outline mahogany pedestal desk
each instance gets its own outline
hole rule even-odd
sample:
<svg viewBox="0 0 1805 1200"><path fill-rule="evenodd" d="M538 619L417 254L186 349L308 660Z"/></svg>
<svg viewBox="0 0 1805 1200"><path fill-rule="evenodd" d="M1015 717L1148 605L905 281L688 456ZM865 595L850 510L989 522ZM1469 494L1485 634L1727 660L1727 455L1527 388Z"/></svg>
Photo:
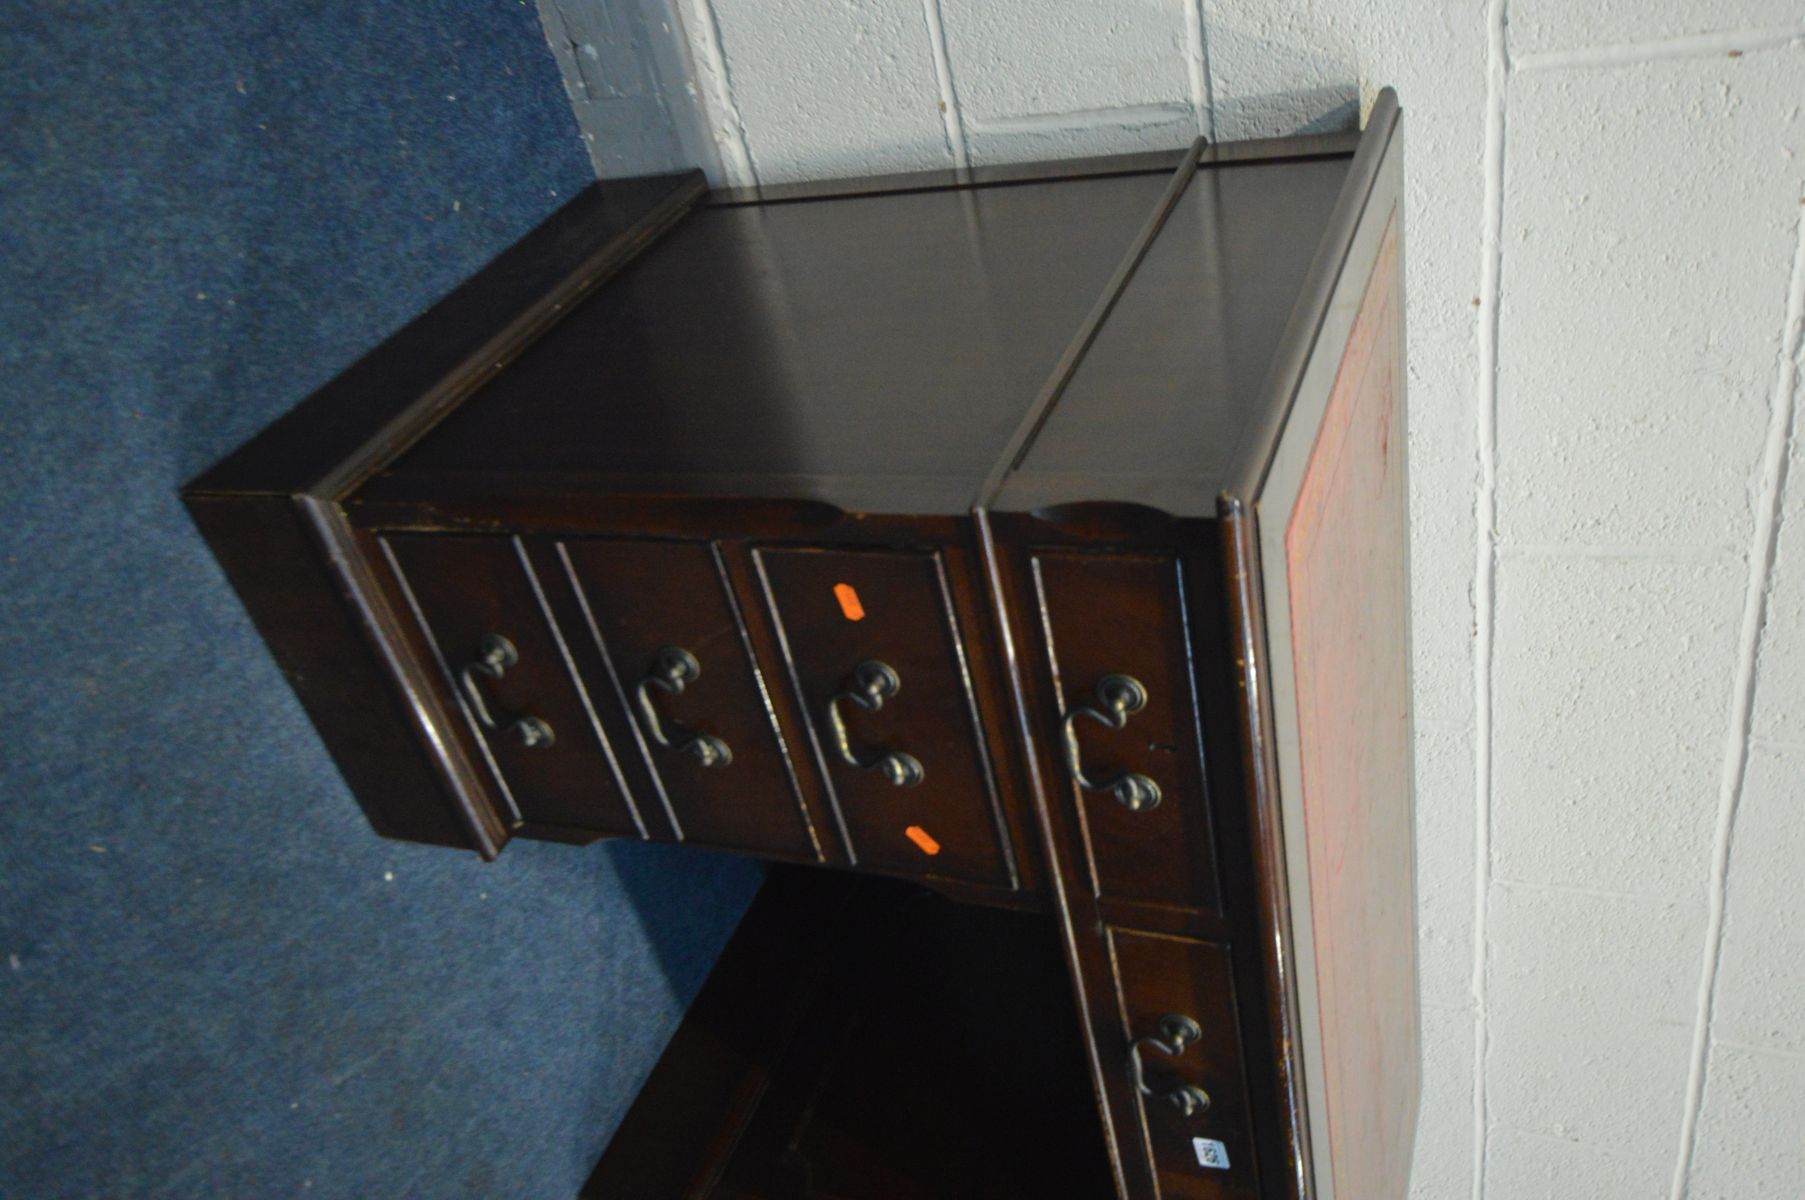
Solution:
<svg viewBox="0 0 1805 1200"><path fill-rule="evenodd" d="M691 1197L1396 1200L1405 1194L1418 1091L1407 637L1398 105L1386 91L1362 133L1192 147L1191 151L711 193L696 174L597 183L450 296L186 489L188 505L379 834L497 855L511 838L680 840L775 861L769 879L585 1191L621 1200Z"/></svg>

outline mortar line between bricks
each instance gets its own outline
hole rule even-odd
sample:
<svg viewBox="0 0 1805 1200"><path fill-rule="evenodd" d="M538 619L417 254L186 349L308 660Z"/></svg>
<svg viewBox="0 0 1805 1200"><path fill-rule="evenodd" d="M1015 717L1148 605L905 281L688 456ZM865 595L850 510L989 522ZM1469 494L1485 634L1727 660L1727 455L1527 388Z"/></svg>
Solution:
<svg viewBox="0 0 1805 1200"><path fill-rule="evenodd" d="M983 133L1027 133L1076 129L1127 128L1161 123L1192 113L1189 102L1115 106L1097 109L1027 114L986 120L972 118L966 123L971 130Z"/></svg>
<svg viewBox="0 0 1805 1200"><path fill-rule="evenodd" d="M1513 59L1513 70L1540 71L1565 69L1608 68L1654 61L1746 53L1789 48L1805 40L1805 27L1722 31L1667 39L1530 53Z"/></svg>
<svg viewBox="0 0 1805 1200"><path fill-rule="evenodd" d="M1489 1050L1488 981L1493 769L1493 659L1495 648L1497 545L1497 431L1499 342L1502 276L1506 93L1510 69L1507 39L1508 0L1487 0L1486 117L1483 150L1485 196L1482 234L1481 309L1478 333L1480 366L1475 398L1479 476L1475 499L1474 658L1474 728L1475 832L1473 952L1474 1040L1473 1079L1473 1200L1484 1199L1489 1131L1486 1067Z"/></svg>
<svg viewBox="0 0 1805 1200"><path fill-rule="evenodd" d="M1673 1200L1686 1200L1709 1064L1710 1035L1723 942L1729 871L1735 830L1751 750L1753 710L1758 677L1758 658L1777 544L1781 505L1787 473L1787 449L1792 438L1801 336L1805 334L1805 209L1798 210L1795 252L1786 303L1768 433L1761 460L1760 499L1748 554L1749 568L1739 645L1737 677L1726 735L1717 822L1713 840L1709 892L1710 913L1704 946L1687 1092L1671 1195Z"/></svg>
<svg viewBox="0 0 1805 1200"><path fill-rule="evenodd" d="M1727 1039L1714 1039L1714 1047L1739 1051L1750 1055L1777 1058L1790 1061L1805 1062L1805 1051L1764 1046L1759 1044Z"/></svg>
<svg viewBox="0 0 1805 1200"><path fill-rule="evenodd" d="M923 0L924 16L928 29L937 84L940 94L940 106L948 149L956 169L964 170L970 167L969 146L964 115L959 102L951 66L950 47L945 31L940 0Z"/></svg>
<svg viewBox="0 0 1805 1200"><path fill-rule="evenodd" d="M1753 735L1750 740L1752 748L1793 753L1805 752L1805 741L1776 738Z"/></svg>
<svg viewBox="0 0 1805 1200"><path fill-rule="evenodd" d="M1209 59L1207 30L1205 24L1202 0L1187 0L1184 9L1187 42L1185 56L1191 97L1197 120L1198 134L1206 138L1212 143L1216 142L1214 88Z"/></svg>
<svg viewBox="0 0 1805 1200"><path fill-rule="evenodd" d="M1610 560L1660 560L1694 562L1716 558L1740 557L1741 551L1729 544L1709 545L1659 545L1499 542L1496 548L1500 556L1519 557L1559 557Z"/></svg>
<svg viewBox="0 0 1805 1200"><path fill-rule="evenodd" d="M1655 892L1646 893L1566 884L1507 878L1494 874L1491 882L1496 886L1507 888L1540 890L1578 895L1603 899L1616 899L1669 904L1681 902L1672 895Z"/></svg>
<svg viewBox="0 0 1805 1200"><path fill-rule="evenodd" d="M1508 1122L1499 1122L1493 1128L1533 1139L1570 1147L1579 1146L1603 1158L1629 1163L1641 1162L1639 1157L1607 1145L1558 1135Z"/></svg>

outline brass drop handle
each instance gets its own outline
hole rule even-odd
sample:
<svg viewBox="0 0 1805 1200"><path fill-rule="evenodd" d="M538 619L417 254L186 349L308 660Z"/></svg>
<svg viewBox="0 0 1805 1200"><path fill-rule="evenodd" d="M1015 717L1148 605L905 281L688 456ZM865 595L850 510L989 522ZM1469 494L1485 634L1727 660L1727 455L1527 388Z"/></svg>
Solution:
<svg viewBox="0 0 1805 1200"><path fill-rule="evenodd" d="M879 712L886 700L900 692L901 681L894 669L879 660L865 660L853 670L853 686L836 694L827 702L826 715L836 748L841 759L848 764L861 769L878 771L896 787L918 786L926 774L919 760L906 752L878 750L866 754L855 750L839 706L840 700L847 700L869 712Z"/></svg>
<svg viewBox="0 0 1805 1200"><path fill-rule="evenodd" d="M1202 1038L1202 1031L1197 1022L1188 1016L1168 1013L1159 1019L1159 1036L1148 1035L1135 1040L1130 1047L1129 1058L1131 1077L1140 1095L1162 1099L1186 1118L1202 1115L1212 1103L1206 1091L1194 1085L1180 1083L1159 1091L1145 1081L1141 1052L1143 1046L1173 1058L1182 1057L1189 1046Z"/></svg>
<svg viewBox="0 0 1805 1200"><path fill-rule="evenodd" d="M500 634L485 633L480 640L477 658L461 668L459 678L467 706L477 722L485 731L513 736L526 748L549 747L556 740L548 722L529 714L500 712L491 708L478 677L496 682L518 662L518 652L510 640Z"/></svg>
<svg viewBox="0 0 1805 1200"><path fill-rule="evenodd" d="M1110 791L1124 807L1135 812L1149 810L1160 805L1162 794L1159 785L1147 775L1125 770L1101 780L1092 779L1086 772L1075 725L1079 717L1086 717L1113 729L1123 729L1130 716L1144 708L1147 702L1147 691L1138 680L1125 674L1112 673L1102 676L1093 690L1100 708L1087 704L1075 704L1064 716L1062 729L1066 765L1075 782L1085 791Z"/></svg>
<svg viewBox="0 0 1805 1200"><path fill-rule="evenodd" d="M725 741L713 735L693 732L661 718L650 691L655 688L673 696L681 693L701 676L701 666L695 656L680 646L666 646L658 651L654 669L638 683L636 695L641 721L647 733L659 747L691 755L705 768L730 765L732 758L731 749Z"/></svg>

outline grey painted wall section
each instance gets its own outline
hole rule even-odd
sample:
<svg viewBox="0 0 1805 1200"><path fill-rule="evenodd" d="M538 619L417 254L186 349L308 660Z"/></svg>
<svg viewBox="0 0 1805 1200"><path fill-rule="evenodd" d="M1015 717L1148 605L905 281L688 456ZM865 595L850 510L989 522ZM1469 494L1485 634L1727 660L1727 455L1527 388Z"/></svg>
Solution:
<svg viewBox="0 0 1805 1200"><path fill-rule="evenodd" d="M714 140L706 131L683 34L669 0L538 0L539 14L598 178L657 173L700 166L715 178L720 172Z"/></svg>

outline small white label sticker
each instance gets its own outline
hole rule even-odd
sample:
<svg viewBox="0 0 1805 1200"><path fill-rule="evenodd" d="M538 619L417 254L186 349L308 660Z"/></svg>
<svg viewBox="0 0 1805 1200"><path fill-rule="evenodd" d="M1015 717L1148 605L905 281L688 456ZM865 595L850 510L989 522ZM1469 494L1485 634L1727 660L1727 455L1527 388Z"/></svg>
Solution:
<svg viewBox="0 0 1805 1200"><path fill-rule="evenodd" d="M1225 1170L1230 1168L1230 1162L1226 1146L1220 1141L1199 1137L1193 1137L1193 1145L1200 1167Z"/></svg>

